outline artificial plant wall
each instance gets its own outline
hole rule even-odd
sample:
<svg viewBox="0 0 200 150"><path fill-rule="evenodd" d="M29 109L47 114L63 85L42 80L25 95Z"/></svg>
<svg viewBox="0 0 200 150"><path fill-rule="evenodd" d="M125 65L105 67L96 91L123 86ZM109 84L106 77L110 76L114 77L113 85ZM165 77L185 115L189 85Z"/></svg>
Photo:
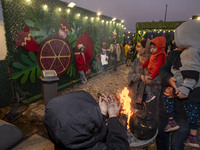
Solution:
<svg viewBox="0 0 200 150"><path fill-rule="evenodd" d="M30 97L33 100L41 97L41 82L39 78L41 75L41 70L55 69L60 79L59 82L59 88L60 90L67 87L72 82L77 82L79 78L76 68L75 61L76 46L82 42L86 48L86 52L90 55L90 59L88 63L91 71L89 75L99 72L100 65L97 61L95 56L100 52L102 44L102 39L106 40L108 49L112 39L112 33L115 29L117 32L117 37L119 44L122 41L123 27L119 20L112 22L112 18L105 16L97 17L96 13L77 7L71 9L67 8L67 3L56 0L2 0L2 4L8 52L6 60L11 71L11 76L13 84L11 88L21 96L26 98Z"/></svg>

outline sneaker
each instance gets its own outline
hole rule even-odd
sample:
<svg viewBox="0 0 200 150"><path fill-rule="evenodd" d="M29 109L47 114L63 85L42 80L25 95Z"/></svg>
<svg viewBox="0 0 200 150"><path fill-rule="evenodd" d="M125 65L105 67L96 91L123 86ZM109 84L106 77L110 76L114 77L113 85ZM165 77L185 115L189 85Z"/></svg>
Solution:
<svg viewBox="0 0 200 150"><path fill-rule="evenodd" d="M179 129L180 127L176 122L175 120L170 121L172 120L168 121L168 123L164 130L165 132L169 132L174 131Z"/></svg>
<svg viewBox="0 0 200 150"><path fill-rule="evenodd" d="M197 138L198 137L189 135L187 139L184 143L184 145L193 147L198 148L200 148L200 145L198 143Z"/></svg>
<svg viewBox="0 0 200 150"><path fill-rule="evenodd" d="M151 102L151 101L155 100L156 96L151 93L152 94L148 95L145 101L147 103Z"/></svg>

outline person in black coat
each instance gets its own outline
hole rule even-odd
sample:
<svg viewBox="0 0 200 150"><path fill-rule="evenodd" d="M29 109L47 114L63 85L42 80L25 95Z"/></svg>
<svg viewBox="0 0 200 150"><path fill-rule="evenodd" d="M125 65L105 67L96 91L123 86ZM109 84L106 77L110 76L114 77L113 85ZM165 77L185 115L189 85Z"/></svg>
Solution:
<svg viewBox="0 0 200 150"><path fill-rule="evenodd" d="M177 122L180 126L180 129L175 131L171 133L171 149L174 150L184 150L184 143L187 138L189 134L189 124L185 110L182 102L181 99L176 98L175 101L175 113ZM175 81L172 74L171 69L172 66L177 67L175 66L180 66L181 62L180 61L180 54L183 52L176 50L175 50L170 53L169 54L165 63L162 67L159 72L159 77L160 75L161 82L164 88L163 93L165 89L165 88L169 86L170 85L175 84ZM157 148L159 150L169 150L170 140L170 133L168 133L164 132L164 129L167 124L168 120L168 116L164 107L163 102L161 99L159 102L159 128L159 132L156 140ZM200 88L196 88L194 91L189 94L188 101L194 101L196 96L200 96ZM173 93L166 93L170 96L170 95L173 96ZM200 109L199 106L198 104L198 108Z"/></svg>
<svg viewBox="0 0 200 150"><path fill-rule="evenodd" d="M45 111L44 122L46 128L51 139L55 145L55 149L60 150L129 150L129 144L127 140L126 128L120 123L117 117L117 114L120 109L121 105L118 106L115 98L111 96L108 97L102 94L99 98L99 105L95 100L88 92L84 91L76 91L51 99L48 104ZM105 122L107 113L109 117L107 126Z"/></svg>

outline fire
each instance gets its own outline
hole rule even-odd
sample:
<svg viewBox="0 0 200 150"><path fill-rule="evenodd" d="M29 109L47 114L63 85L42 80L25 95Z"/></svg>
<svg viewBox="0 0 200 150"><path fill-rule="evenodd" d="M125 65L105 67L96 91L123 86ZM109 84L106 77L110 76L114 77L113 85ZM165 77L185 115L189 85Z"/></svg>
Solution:
<svg viewBox="0 0 200 150"><path fill-rule="evenodd" d="M131 128L130 127L129 124L130 118L133 112L132 111L131 103L131 99L128 95L129 93L129 91L126 86L122 91L119 96L120 96L120 103L122 103L122 105L121 114L125 114L127 117L127 129Z"/></svg>

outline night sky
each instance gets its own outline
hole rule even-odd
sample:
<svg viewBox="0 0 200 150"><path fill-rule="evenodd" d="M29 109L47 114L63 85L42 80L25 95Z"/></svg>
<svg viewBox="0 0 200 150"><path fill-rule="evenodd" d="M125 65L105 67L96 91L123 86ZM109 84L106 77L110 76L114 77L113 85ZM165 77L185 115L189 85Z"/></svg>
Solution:
<svg viewBox="0 0 200 150"><path fill-rule="evenodd" d="M80 7L96 12L101 11L103 15L114 17L121 20L124 19L125 21L125 26L127 27L127 31L129 31L134 32L135 28L135 23L138 22L146 22L146 21L150 22L154 20L155 21L164 20L166 4L168 5L167 10L167 21L180 21L187 20L192 16L198 14L200 14L200 0L61 0L67 2L73 1L76 2L77 6ZM0 9L0 21L4 20L3 19L1 6Z"/></svg>
<svg viewBox="0 0 200 150"><path fill-rule="evenodd" d="M96 12L99 10L102 11L102 14L107 16L114 17L121 20L124 19L125 21L125 25L132 33L135 29L135 23L138 22L146 22L146 21L150 22L154 20L155 21L164 20L165 16L165 12L166 4L168 5L167 10L167 21L182 21L187 20L192 16L198 14L200 14L200 0L71 0L75 2L76 2L77 6ZM70 2L70 0L61 0L66 2Z"/></svg>

